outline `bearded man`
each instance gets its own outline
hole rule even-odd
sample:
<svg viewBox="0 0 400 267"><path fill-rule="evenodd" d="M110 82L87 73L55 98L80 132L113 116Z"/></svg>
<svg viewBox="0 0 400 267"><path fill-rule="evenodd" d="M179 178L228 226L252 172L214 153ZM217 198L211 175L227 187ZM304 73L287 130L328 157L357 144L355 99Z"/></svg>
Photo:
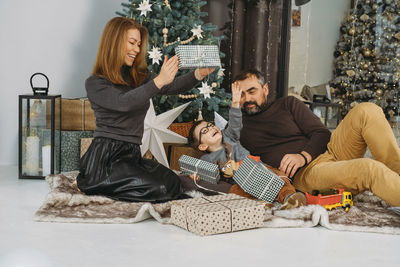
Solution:
<svg viewBox="0 0 400 267"><path fill-rule="evenodd" d="M262 73L256 70L246 70L235 77L234 82L238 83L242 92L240 103L243 113L243 127L240 140L241 144L253 155L260 156L261 160L284 172L287 176L291 177L297 190L307 192L332 188L342 188L349 191L355 195L364 191L369 190L392 206L400 206L400 151L392 130L384 115L382 109L373 103L362 103L353 108L341 122L332 134L303 102L292 96L280 98L273 102L268 101L269 87L264 81ZM363 158L368 145L374 159Z"/></svg>

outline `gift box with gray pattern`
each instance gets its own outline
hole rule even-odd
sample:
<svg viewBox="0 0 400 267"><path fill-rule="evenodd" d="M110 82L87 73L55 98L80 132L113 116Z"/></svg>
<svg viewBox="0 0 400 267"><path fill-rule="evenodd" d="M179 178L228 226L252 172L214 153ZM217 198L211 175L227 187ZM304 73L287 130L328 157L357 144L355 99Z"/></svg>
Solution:
<svg viewBox="0 0 400 267"><path fill-rule="evenodd" d="M206 67L220 67L221 65L218 46L216 45L179 45L175 48L175 52L179 59L179 69L203 68Z"/></svg>
<svg viewBox="0 0 400 267"><path fill-rule="evenodd" d="M274 172L265 167L262 162L258 162L248 157L242 162L242 163L237 171L234 175L233 178L245 192L259 199L264 200L269 202L273 202L280 191L284 184L284 181L277 176Z"/></svg>
<svg viewBox="0 0 400 267"><path fill-rule="evenodd" d="M179 160L179 162L180 168L183 174L193 174L199 176L200 179L209 182L213 184L217 184L219 182L220 176L218 165L199 159L186 155L182 155Z"/></svg>
<svg viewBox="0 0 400 267"><path fill-rule="evenodd" d="M61 131L61 171L64 172L77 170L79 169L80 151L80 144L81 138L93 137L93 131Z"/></svg>
<svg viewBox="0 0 400 267"><path fill-rule="evenodd" d="M173 201L171 205L171 222L176 225L196 234L203 236L215 234L231 232L255 228L263 226L264 215L265 211L264 207L264 203L244 198L234 194L226 194L228 195L205 196L201 198L197 198Z"/></svg>

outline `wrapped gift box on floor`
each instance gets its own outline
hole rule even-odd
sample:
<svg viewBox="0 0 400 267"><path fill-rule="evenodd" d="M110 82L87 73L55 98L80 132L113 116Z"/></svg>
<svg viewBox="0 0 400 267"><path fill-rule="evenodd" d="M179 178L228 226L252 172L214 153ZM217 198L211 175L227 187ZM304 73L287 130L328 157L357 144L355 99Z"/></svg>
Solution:
<svg viewBox="0 0 400 267"><path fill-rule="evenodd" d="M91 138L81 138L80 143L80 157L82 157L86 152L91 144L93 140L92 136Z"/></svg>
<svg viewBox="0 0 400 267"><path fill-rule="evenodd" d="M274 172L265 167L262 162L258 162L248 157L242 162L242 163L236 173L234 174L233 178L245 192L259 199L264 200L268 202L273 202L284 184L284 181L277 176Z"/></svg>
<svg viewBox="0 0 400 267"><path fill-rule="evenodd" d="M81 138L93 137L93 131L61 131L61 171L64 172L71 171L79 169L80 149L80 142Z"/></svg>
<svg viewBox="0 0 400 267"><path fill-rule="evenodd" d="M61 113L62 121L62 130L91 131L95 129L96 127L94 112L91 107L90 103L87 98L83 98L71 99L63 98L61 108L62 106L62 115Z"/></svg>
<svg viewBox="0 0 400 267"><path fill-rule="evenodd" d="M179 163L182 173L187 174L194 174L198 175L200 179L211 183L216 184L218 183L220 178L220 174L219 169L217 165L206 161L191 157L187 155L182 155L179 160Z"/></svg>
<svg viewBox="0 0 400 267"><path fill-rule="evenodd" d="M263 203L252 200L233 194L226 195L208 196L200 198L189 199L173 201L171 207L171 221L172 223L189 231L202 236L251 229L263 226L264 216L265 211Z"/></svg>

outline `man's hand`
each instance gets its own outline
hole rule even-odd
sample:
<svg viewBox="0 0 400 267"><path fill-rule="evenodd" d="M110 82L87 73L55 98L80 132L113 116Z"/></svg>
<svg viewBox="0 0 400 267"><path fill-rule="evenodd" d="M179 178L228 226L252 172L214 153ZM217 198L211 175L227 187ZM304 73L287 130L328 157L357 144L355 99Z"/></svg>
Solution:
<svg viewBox="0 0 400 267"><path fill-rule="evenodd" d="M240 106L240 102L242 90L237 82L233 83L232 84L232 104L231 106L235 108L239 108Z"/></svg>
<svg viewBox="0 0 400 267"><path fill-rule="evenodd" d="M297 170L305 165L306 163L305 159L300 155L298 154L287 154L282 158L279 170L283 171L289 178L293 177Z"/></svg>
<svg viewBox="0 0 400 267"><path fill-rule="evenodd" d="M157 87L160 89L164 86L170 84L174 79L177 73L178 69L179 60L177 56L174 56L171 58L169 60L167 56L165 56L164 61L159 74L155 79L154 77L154 81Z"/></svg>
<svg viewBox="0 0 400 267"><path fill-rule="evenodd" d="M196 79L200 81L200 80L204 79L207 75L211 74L215 69L216 68L199 68L195 70L195 75Z"/></svg>

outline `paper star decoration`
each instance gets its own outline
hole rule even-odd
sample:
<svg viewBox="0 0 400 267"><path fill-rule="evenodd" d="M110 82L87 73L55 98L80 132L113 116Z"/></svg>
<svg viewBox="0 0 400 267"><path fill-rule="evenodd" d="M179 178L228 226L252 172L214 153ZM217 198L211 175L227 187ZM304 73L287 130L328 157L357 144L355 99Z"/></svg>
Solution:
<svg viewBox="0 0 400 267"><path fill-rule="evenodd" d="M192 34L198 38L198 39L203 38L202 34L200 34L204 31L201 29L201 25L195 25L195 29L194 27L191 31L194 33Z"/></svg>
<svg viewBox="0 0 400 267"><path fill-rule="evenodd" d="M153 46L152 50L150 51L148 51L149 57L151 60L152 58L152 64L159 64L159 62L162 58L162 54L160 48Z"/></svg>
<svg viewBox="0 0 400 267"><path fill-rule="evenodd" d="M149 0L143 0L143 2L139 4L139 8L136 8L141 11L140 15L142 15L147 16L147 12L151 12L152 11L151 8L152 4L149 4Z"/></svg>
<svg viewBox="0 0 400 267"><path fill-rule="evenodd" d="M225 129L226 125L227 125L228 121L216 112L214 110L215 124L219 129Z"/></svg>
<svg viewBox="0 0 400 267"><path fill-rule="evenodd" d="M206 82L202 82L202 86L199 88L198 88L200 92L200 94L203 94L204 96L204 98L210 98L210 94L213 92L212 87L207 84Z"/></svg>
<svg viewBox="0 0 400 267"><path fill-rule="evenodd" d="M223 68L219 68L217 75L219 77L225 76L224 75L224 73L225 69Z"/></svg>
<svg viewBox="0 0 400 267"><path fill-rule="evenodd" d="M164 148L163 143L187 143L187 138L184 137L168 129L167 129L170 125L179 115L191 102L189 102L178 107L161 114L156 115L152 101L150 99L150 106L147 112L144 123L144 132L142 140L141 151L142 156L149 150L158 162L167 167L169 167L168 161L165 152Z"/></svg>

